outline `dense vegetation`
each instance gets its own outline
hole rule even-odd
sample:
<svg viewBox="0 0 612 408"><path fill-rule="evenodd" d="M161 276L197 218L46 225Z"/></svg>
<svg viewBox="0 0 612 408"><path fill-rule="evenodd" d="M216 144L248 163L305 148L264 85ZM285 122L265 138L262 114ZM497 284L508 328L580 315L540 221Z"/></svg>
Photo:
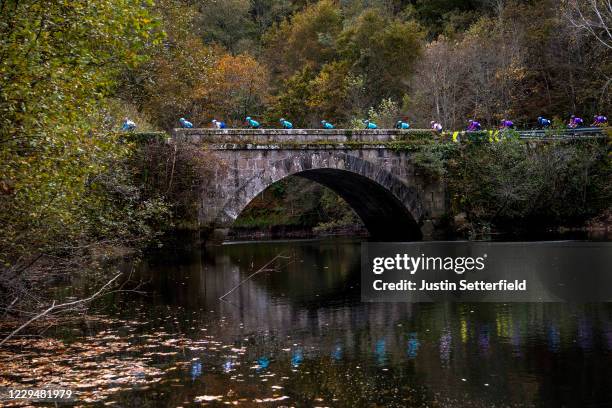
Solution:
<svg viewBox="0 0 612 408"><path fill-rule="evenodd" d="M114 1L97 0L90 2L0 1L0 208L0 288L3 299L38 302L37 298L28 295L27 288L21 286L23 277L34 269L65 270L78 264L78 260L70 255L90 249L94 243L104 243L110 246L126 241L145 240L153 234L150 222L167 212L166 204L154 199L141 200L132 182L128 161L132 151L128 143L121 143L113 131L114 125L109 97L114 93L114 85L120 73L135 66L145 58L147 47L159 43L161 36L155 33L155 23L148 8L140 1Z"/></svg>
<svg viewBox="0 0 612 408"><path fill-rule="evenodd" d="M540 114L561 119L574 112L588 118L596 113L609 111L612 64L609 39L598 37L602 27L582 29L570 23L573 2L513 0L326 0L316 1L294 0L101 0L48 2L37 0L0 0L0 242L0 297L7 303L26 298L36 305L43 302L30 296L23 277L31 271L71 271L83 259L123 246L134 246L147 242L189 210L193 192L206 174L204 154L185 146L167 146L163 140L143 143L117 132L125 115L133 119L141 131L167 130L176 126L178 117L187 117L197 126L207 126L215 117L240 126L248 113L265 124L276 125L280 115L300 126L316 126L321 118L350 127L359 119L370 117L389 127L398 117L408 118L416 128L436 118L447 128L460 128L471 117L491 126L505 116L524 126ZM454 167L452 159L441 159L431 152L422 151L424 165L445 172L456 171L465 186L456 188L458 205L472 216L490 220L506 214L511 218L524 214L565 216L563 202L584 205L577 197L604 194L599 179L580 190L580 180L592 181L593 160L581 162L584 156L600 157L590 151L542 152L532 169L529 155L521 155L525 168L512 168L522 147L491 146L489 154L471 158L468 168ZM498 208L500 180L490 180L489 188L471 192L467 186L490 165L492 174L528 174L529 185L514 186L508 193L517 203ZM331 213L332 206L316 205L317 211L330 211L317 220L319 224L353 216ZM589 215L602 206L589 204ZM312 195L319 200L326 194L322 190Z"/></svg>
<svg viewBox="0 0 612 408"><path fill-rule="evenodd" d="M154 7L167 34L162 47L150 51L154 58L136 70L124 72L121 97L139 110L154 126L167 129L176 126L177 117L187 116L198 126L208 126L213 117L241 126L247 113L270 126L277 126L279 117L286 117L297 126L318 126L322 118L347 127L357 118L367 117L371 108L393 107L392 116L406 118L415 126L428 127L430 120L437 120L450 129L463 128L468 119L477 119L490 127L506 116L521 126L532 126L539 114L564 120L573 112L589 120L595 113L608 111L611 104L609 88L612 71L609 43L602 43L587 31L576 28L571 22L569 5L555 0L435 0L348 0L342 1L256 0L200 1L162 0Z"/></svg>

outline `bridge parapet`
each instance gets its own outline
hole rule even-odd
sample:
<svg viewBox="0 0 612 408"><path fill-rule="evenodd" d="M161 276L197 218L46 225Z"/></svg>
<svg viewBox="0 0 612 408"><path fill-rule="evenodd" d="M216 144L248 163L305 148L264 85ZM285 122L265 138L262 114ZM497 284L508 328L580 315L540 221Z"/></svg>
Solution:
<svg viewBox="0 0 612 408"><path fill-rule="evenodd" d="M369 130L337 129L292 129L288 130L284 129L213 129L204 128L200 129L174 129L173 138L177 140L215 144L236 143L268 144L309 143L346 143L357 142L373 144L407 140L411 138L433 138L437 135L432 130L408 130L386 129Z"/></svg>
<svg viewBox="0 0 612 408"><path fill-rule="evenodd" d="M421 144L470 140L481 138L486 141L489 136L499 136L505 133L499 131L467 132L447 132L440 134L428 129L412 129L408 130L388 129L365 130L355 129L251 129L221 129L198 128L194 129L174 129L172 136L173 140L214 145L221 149L229 149L249 146L254 149L259 146L272 148L311 145L319 148L326 144L329 149L335 145L340 148L349 147L372 147L386 148L395 143L404 143L409 142ZM521 139L549 141L600 138L606 138L606 128L583 128L579 129L537 130L518 131L511 134L517 134Z"/></svg>

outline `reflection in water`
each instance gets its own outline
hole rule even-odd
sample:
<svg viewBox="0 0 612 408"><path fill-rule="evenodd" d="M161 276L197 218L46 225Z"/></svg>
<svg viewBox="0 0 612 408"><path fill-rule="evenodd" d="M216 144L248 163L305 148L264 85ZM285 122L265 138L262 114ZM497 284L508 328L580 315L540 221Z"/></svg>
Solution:
<svg viewBox="0 0 612 408"><path fill-rule="evenodd" d="M440 359L444 367L447 367L450 360L451 351L452 335L449 328L445 328L442 332L439 343L440 343L439 347L440 353Z"/></svg>
<svg viewBox="0 0 612 408"><path fill-rule="evenodd" d="M607 321L604 325L605 329L604 330L604 334L607 347L608 351L612 351L612 323L608 322Z"/></svg>
<svg viewBox="0 0 612 408"><path fill-rule="evenodd" d="M151 280L150 290L157 295L137 307L146 312L149 320L198 339L215 339L215 346L202 351L186 350L183 358L190 362L189 370L177 370L171 392L167 381L158 385L157 390L167 403L185 406L197 395L223 395L227 402L233 401L228 395L247 401L281 398L284 404L302 406L415 406L428 405L455 406L578 406L603 404L612 400L612 307L606 304L449 304L360 303L360 245L351 241L322 241L253 243L229 245L162 258L140 269L142 277ZM290 258L278 263L274 269L254 276L221 302L218 298L280 253ZM127 317L136 307L121 307L120 314Z"/></svg>
<svg viewBox="0 0 612 408"><path fill-rule="evenodd" d="M192 381L193 381L202 375L202 364L200 360L196 360L191 362L191 377Z"/></svg>
<svg viewBox="0 0 612 408"><path fill-rule="evenodd" d="M484 324L480 329L480 331L478 339L478 344L480 352L483 355L487 355L489 351L490 344L489 329L488 324Z"/></svg>
<svg viewBox="0 0 612 408"><path fill-rule="evenodd" d="M376 343L375 347L375 351L376 361L379 366L384 366L386 363L387 358L386 353L386 342L384 338L383 339L379 339Z"/></svg>
<svg viewBox="0 0 612 408"><path fill-rule="evenodd" d="M332 351L331 354L332 359L336 360L334 361L338 361L342 360L343 356L343 349L341 344L336 344L336 345Z"/></svg>
<svg viewBox="0 0 612 408"><path fill-rule="evenodd" d="M409 334L409 336L407 354L410 359L413 359L417 357L419 346L420 348L420 343L418 339L418 334L414 332Z"/></svg>
<svg viewBox="0 0 612 408"><path fill-rule="evenodd" d="M258 366L257 370L259 371L264 370L268 368L270 364L270 361L268 357L264 356L261 356L257 361Z"/></svg>
<svg viewBox="0 0 612 408"><path fill-rule="evenodd" d="M549 327L548 332L548 348L550 352L554 353L558 353L560 350L560 333L558 328L553 324L552 323Z"/></svg>
<svg viewBox="0 0 612 408"><path fill-rule="evenodd" d="M301 348L297 348L293 353L291 359L291 363L292 367L297 368L303 361L304 360L303 351Z"/></svg>

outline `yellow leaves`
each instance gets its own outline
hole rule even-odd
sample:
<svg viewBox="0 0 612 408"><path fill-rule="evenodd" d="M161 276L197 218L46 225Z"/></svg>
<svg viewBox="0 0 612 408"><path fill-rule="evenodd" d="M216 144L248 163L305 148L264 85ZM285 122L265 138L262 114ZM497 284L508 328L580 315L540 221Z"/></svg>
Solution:
<svg viewBox="0 0 612 408"><path fill-rule="evenodd" d="M212 105L218 107L217 112L223 117L238 120L247 112L258 108L267 97L268 75L266 68L258 63L252 56L245 54L234 56L228 54L222 56L213 67L209 83L206 88L200 88L195 92Z"/></svg>
<svg viewBox="0 0 612 408"><path fill-rule="evenodd" d="M8 27L0 39L0 52L4 57L0 69L0 104L2 108L0 126L0 139L9 141L0 145L4 192L3 211L1 222L5 230L25 230L24 242L59 239L49 231L78 230L86 217L84 207L104 204L87 195L86 180L99 176L113 161L122 159L129 151L116 140L106 136L100 100L115 86L116 74L127 65L133 66L141 62L146 54L143 44L158 36L151 31L156 23L140 0L94 0L90 2L22 2L16 5L15 12L0 15L0 26ZM5 240L7 236L0 232L0 259L4 259L6 246L28 250L25 245ZM45 227L43 232L29 225L33 214ZM41 25L40 14L44 5L45 23ZM72 221L76 224L63 227L67 221Z"/></svg>

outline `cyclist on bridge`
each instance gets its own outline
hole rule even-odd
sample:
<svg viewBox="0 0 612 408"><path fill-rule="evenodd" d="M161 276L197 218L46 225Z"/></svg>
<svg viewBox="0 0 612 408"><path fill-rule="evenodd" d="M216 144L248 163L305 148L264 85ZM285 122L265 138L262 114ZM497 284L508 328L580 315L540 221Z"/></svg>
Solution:
<svg viewBox="0 0 612 408"><path fill-rule="evenodd" d="M181 117L179 120L181 127L186 128L193 128L193 124L185 119L186 118Z"/></svg>
<svg viewBox="0 0 612 408"><path fill-rule="evenodd" d="M293 127L292 123L288 121L283 118L282 118L279 120L281 124L284 129L292 129Z"/></svg>
<svg viewBox="0 0 612 408"><path fill-rule="evenodd" d="M540 117L537 118L538 126L543 129L550 127L552 123L550 120L540 116Z"/></svg>
<svg viewBox="0 0 612 408"><path fill-rule="evenodd" d="M398 120L395 127L397 128L395 129L409 129L410 127L409 123L407 122L401 121L403 120Z"/></svg>
<svg viewBox="0 0 612 408"><path fill-rule="evenodd" d="M123 124L121 129L124 131L132 131L136 129L136 125L134 121L130 120L127 116L126 118L125 116Z"/></svg>
<svg viewBox="0 0 612 408"><path fill-rule="evenodd" d="M594 117L594 121L592 125L590 126L599 127L606 127L608 124L608 120L606 116L600 115L598 115Z"/></svg>
<svg viewBox="0 0 612 408"><path fill-rule="evenodd" d="M437 132L442 132L443 128L441 124L440 123L435 121L431 121L430 123L431 129Z"/></svg>
<svg viewBox="0 0 612 408"><path fill-rule="evenodd" d="M481 129L481 125L479 122L472 120L471 119L468 123L468 126L466 130L469 132L473 132L480 131Z"/></svg>
<svg viewBox="0 0 612 408"><path fill-rule="evenodd" d="M215 119L213 119L212 122L213 126L218 129L223 129L227 128L227 127L226 123L222 121L218 121Z"/></svg>
<svg viewBox="0 0 612 408"><path fill-rule="evenodd" d="M335 128L333 124L332 123L325 121L327 120L323 120L322 119L321 124L324 129L333 129Z"/></svg>
<svg viewBox="0 0 612 408"><path fill-rule="evenodd" d="M366 129L378 129L378 126L373 122L369 120L364 120L363 123L364 124Z"/></svg>
<svg viewBox="0 0 612 408"><path fill-rule="evenodd" d="M260 123L255 120L253 120L250 116L246 116L246 121L251 128L256 129L260 128L261 127Z"/></svg>
<svg viewBox="0 0 612 408"><path fill-rule="evenodd" d="M568 124L568 128L575 129L583 126L584 122L583 119L574 115L572 115Z"/></svg>

